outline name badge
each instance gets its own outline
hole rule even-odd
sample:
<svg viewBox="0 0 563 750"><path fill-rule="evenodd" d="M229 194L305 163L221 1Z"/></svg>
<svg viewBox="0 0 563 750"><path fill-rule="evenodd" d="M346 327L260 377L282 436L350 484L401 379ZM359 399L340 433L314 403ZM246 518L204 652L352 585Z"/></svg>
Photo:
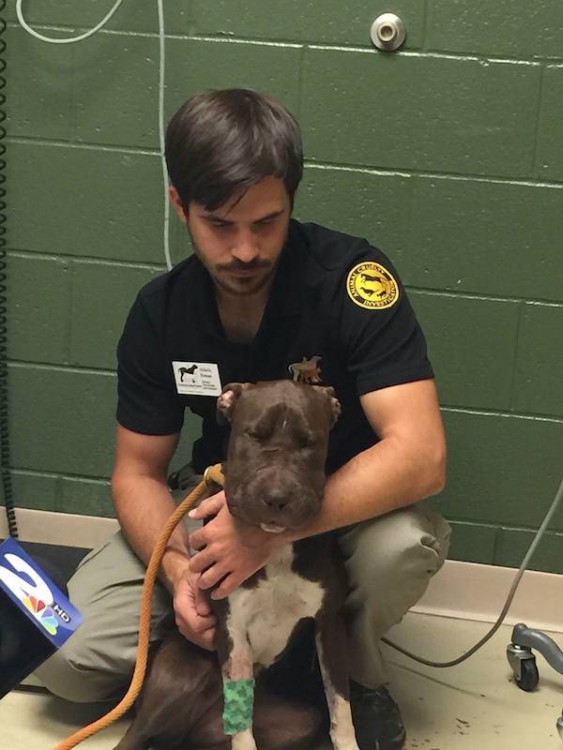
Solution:
<svg viewBox="0 0 563 750"><path fill-rule="evenodd" d="M186 362L173 361L172 364L174 372L176 385L178 394L184 395L219 396L222 390L219 373L218 366L212 363Z"/></svg>

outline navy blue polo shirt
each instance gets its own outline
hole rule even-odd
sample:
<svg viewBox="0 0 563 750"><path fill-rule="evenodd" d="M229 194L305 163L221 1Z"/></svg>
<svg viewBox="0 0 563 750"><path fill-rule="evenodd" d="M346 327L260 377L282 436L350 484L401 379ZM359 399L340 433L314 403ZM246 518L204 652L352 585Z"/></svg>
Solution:
<svg viewBox="0 0 563 750"><path fill-rule="evenodd" d="M226 339L215 303L213 282L195 254L143 287L130 311L118 348L118 423L134 432L156 436L180 432L186 408L202 417L202 436L194 443L192 459L197 472L225 458L228 427L219 425L216 416L216 395L206 395L195 385L191 393L189 384L201 372L212 368L221 384L291 378L300 372L313 377L316 383L334 387L343 411L331 433L326 470L332 472L378 440L364 414L359 399L362 394L395 385L433 377L423 335L395 269L383 253L364 240L311 224L303 224L291 219L287 241L284 245L260 328L252 343L236 343Z"/></svg>

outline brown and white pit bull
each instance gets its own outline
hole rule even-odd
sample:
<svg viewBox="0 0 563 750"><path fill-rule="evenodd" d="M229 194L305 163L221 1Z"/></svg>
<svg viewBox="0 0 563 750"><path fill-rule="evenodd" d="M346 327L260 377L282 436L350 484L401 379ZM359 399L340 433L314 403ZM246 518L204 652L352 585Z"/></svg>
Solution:
<svg viewBox="0 0 563 750"><path fill-rule="evenodd" d="M345 625L341 614L346 590L344 570L330 535L320 535L284 546L275 558L222 601L208 600L217 617L216 654L203 651L175 631L159 647L149 670L132 725L115 750L278 750L307 748L318 731L321 714L313 707L274 695L259 675L273 672L307 617L315 620L315 642L330 720L330 736L335 750L358 750L351 714ZM272 533L299 528L318 513L322 502L325 479L324 470L329 432L341 409L333 390L284 380L253 385L236 383L226 386L218 400L218 411L231 422L225 489L228 506L234 517ZM250 680L257 675L252 725L227 737L222 729L223 687L236 680Z"/></svg>

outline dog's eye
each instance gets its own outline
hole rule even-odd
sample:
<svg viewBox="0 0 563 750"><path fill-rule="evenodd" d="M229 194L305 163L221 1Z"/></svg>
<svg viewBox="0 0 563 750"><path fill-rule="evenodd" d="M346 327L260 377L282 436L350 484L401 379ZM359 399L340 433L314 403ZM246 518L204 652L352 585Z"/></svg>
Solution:
<svg viewBox="0 0 563 750"><path fill-rule="evenodd" d="M257 441L261 439L260 433L256 430L254 429L250 429L246 431L246 435L251 439Z"/></svg>
<svg viewBox="0 0 563 750"><path fill-rule="evenodd" d="M308 448L312 447L316 444L317 440L315 434L311 432L300 434L299 439L300 446L303 448Z"/></svg>

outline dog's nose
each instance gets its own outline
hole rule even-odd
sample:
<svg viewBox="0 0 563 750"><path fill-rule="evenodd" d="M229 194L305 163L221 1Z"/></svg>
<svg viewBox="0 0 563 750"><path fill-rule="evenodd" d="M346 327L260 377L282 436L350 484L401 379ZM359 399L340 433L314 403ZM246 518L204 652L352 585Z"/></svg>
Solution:
<svg viewBox="0 0 563 750"><path fill-rule="evenodd" d="M277 489L273 488L268 493L265 498L265 504L272 510L278 512L284 509L289 503L289 499L285 491L281 489Z"/></svg>

